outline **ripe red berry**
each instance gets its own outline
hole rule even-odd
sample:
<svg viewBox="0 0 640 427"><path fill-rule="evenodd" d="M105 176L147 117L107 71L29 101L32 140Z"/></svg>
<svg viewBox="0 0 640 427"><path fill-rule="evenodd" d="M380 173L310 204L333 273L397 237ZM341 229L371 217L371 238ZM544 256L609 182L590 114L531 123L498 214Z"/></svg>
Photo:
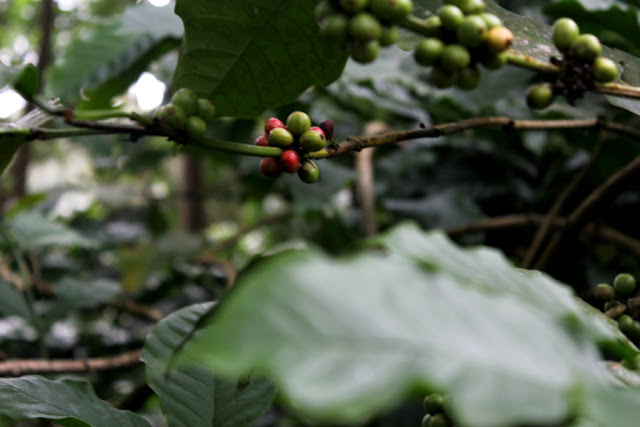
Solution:
<svg viewBox="0 0 640 427"><path fill-rule="evenodd" d="M261 135L255 140L254 145L261 146L269 146L268 136L266 133Z"/></svg>
<svg viewBox="0 0 640 427"><path fill-rule="evenodd" d="M324 139L325 137L326 139L326 135L324 131L321 127L317 126L311 126L309 130L321 133Z"/></svg>
<svg viewBox="0 0 640 427"><path fill-rule="evenodd" d="M297 152L293 150L285 150L281 155L280 160L280 164L283 170L288 173L293 173L297 172L300 167L301 163L300 162L300 158Z"/></svg>
<svg viewBox="0 0 640 427"><path fill-rule="evenodd" d="M284 128L285 126L283 122L277 118L273 117L268 119L265 123L264 128L265 133L268 134L272 129L279 128Z"/></svg>
<svg viewBox="0 0 640 427"><path fill-rule="evenodd" d="M283 171L282 167L278 158L272 157L263 157L260 162L260 169L263 175L273 178L277 177L281 175Z"/></svg>

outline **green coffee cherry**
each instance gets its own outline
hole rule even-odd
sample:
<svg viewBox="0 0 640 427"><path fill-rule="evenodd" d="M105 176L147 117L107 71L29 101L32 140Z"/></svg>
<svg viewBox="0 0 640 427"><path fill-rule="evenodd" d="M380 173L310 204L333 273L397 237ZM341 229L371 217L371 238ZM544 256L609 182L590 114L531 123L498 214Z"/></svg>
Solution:
<svg viewBox="0 0 640 427"><path fill-rule="evenodd" d="M362 64L366 64L374 61L378 56L380 48L380 43L376 40L371 40L367 42L361 42L355 43L351 46L350 53L351 58L355 61Z"/></svg>
<svg viewBox="0 0 640 427"><path fill-rule="evenodd" d="M277 147L284 148L291 146L294 142L294 137L290 131L284 128L275 128L270 131L268 135L269 145Z"/></svg>
<svg viewBox="0 0 640 427"><path fill-rule="evenodd" d="M628 331L629 333L637 338L640 338L640 322L634 320L630 330Z"/></svg>
<svg viewBox="0 0 640 427"><path fill-rule="evenodd" d="M620 306L622 306L622 304L620 301L614 300L605 303L603 308L605 312L610 310L613 308Z"/></svg>
<svg viewBox="0 0 640 427"><path fill-rule="evenodd" d="M599 56L593 61L592 68L593 72L595 81L601 83L605 83L609 82L613 80L617 77L618 72L618 68L616 63L611 59Z"/></svg>
<svg viewBox="0 0 640 427"><path fill-rule="evenodd" d="M632 329L634 320L631 316L627 314L622 315L616 319L618 323L620 330L624 332L630 331Z"/></svg>
<svg viewBox="0 0 640 427"><path fill-rule="evenodd" d="M343 9L348 12L355 13L362 11L368 6L369 0L340 0L339 3L342 8Z"/></svg>
<svg viewBox="0 0 640 427"><path fill-rule="evenodd" d="M485 44L490 53L494 53L494 54L502 52L508 49L514 41L514 37L512 32L506 27L501 26L499 27L495 27L488 31L486 37Z"/></svg>
<svg viewBox="0 0 640 427"><path fill-rule="evenodd" d="M459 25L461 24L464 19L464 15L462 11L457 7L452 5L444 5L438 10L438 14L444 27L450 30L456 30Z"/></svg>
<svg viewBox="0 0 640 427"><path fill-rule="evenodd" d="M197 113L197 106L198 98L197 94L193 90L186 88L181 88L174 93L171 100L171 103L181 108L185 112L187 116L191 116Z"/></svg>
<svg viewBox="0 0 640 427"><path fill-rule="evenodd" d="M380 18L393 22L398 22L404 19L413 12L413 4L412 0L371 0L370 10Z"/></svg>
<svg viewBox="0 0 640 427"><path fill-rule="evenodd" d="M429 427L448 427L452 424L449 421L449 420L445 414L441 413L440 414L432 415L431 419L429 423Z"/></svg>
<svg viewBox="0 0 640 427"><path fill-rule="evenodd" d="M562 52L567 52L579 36L580 32L578 25L571 18L561 18L556 20L553 26L552 33L552 39L555 46Z"/></svg>
<svg viewBox="0 0 640 427"><path fill-rule="evenodd" d="M298 175L302 182L307 183L314 183L318 181L319 177L319 169L315 162L309 160L305 160L297 171Z"/></svg>
<svg viewBox="0 0 640 427"><path fill-rule="evenodd" d="M615 296L615 292L614 288L610 285L606 283L601 283L596 286L594 292L595 297L600 301L607 302L614 300Z"/></svg>
<svg viewBox="0 0 640 427"><path fill-rule="evenodd" d="M421 421L421 427L429 427L431 419L431 416L428 414L424 416Z"/></svg>
<svg viewBox="0 0 640 427"><path fill-rule="evenodd" d="M311 124L311 120L309 116L305 112L299 111L294 111L287 117L286 124L287 129L291 134L295 136L299 136L310 129Z"/></svg>
<svg viewBox="0 0 640 427"><path fill-rule="evenodd" d="M398 41L399 37L399 33L396 27L392 27L384 28L383 26L382 32L378 40L381 47L386 47L394 44Z"/></svg>
<svg viewBox="0 0 640 427"><path fill-rule="evenodd" d="M427 38L420 41L416 46L413 53L416 61L420 64L426 66L430 66L436 64L440 59L445 47L444 43L439 38Z"/></svg>
<svg viewBox="0 0 640 427"><path fill-rule="evenodd" d="M441 60L442 68L449 71L457 71L465 68L469 66L471 59L468 49L461 45L457 44L446 45L442 53Z"/></svg>
<svg viewBox="0 0 640 427"><path fill-rule="evenodd" d="M506 64L508 60L508 56L505 51L497 54L489 54L485 56L481 59L481 64L486 68L492 70L498 69Z"/></svg>
<svg viewBox="0 0 640 427"><path fill-rule="evenodd" d="M591 34L582 34L575 39L570 48L570 53L575 57L583 60L586 62L592 62L601 54L602 50L601 44L598 38Z"/></svg>
<svg viewBox="0 0 640 427"><path fill-rule="evenodd" d="M158 122L160 126L175 130L183 129L185 125L187 117L183 109L173 104L169 104L159 108L156 113L155 117Z"/></svg>
<svg viewBox="0 0 640 427"><path fill-rule="evenodd" d="M331 3L327 0L321 0L316 6L314 10L314 16L317 21L320 21L331 14L336 12L334 8Z"/></svg>
<svg viewBox="0 0 640 427"><path fill-rule="evenodd" d="M477 68L467 67L460 71L457 79L456 86L464 90L473 90L478 86L480 78L480 74Z"/></svg>
<svg viewBox="0 0 640 427"><path fill-rule="evenodd" d="M484 41L488 31L487 26L484 19L477 15L471 15L464 18L464 19L458 26L456 32L458 40L461 44L467 47L479 47Z"/></svg>
<svg viewBox="0 0 640 427"><path fill-rule="evenodd" d="M379 38L382 32L382 27L378 19L370 13L362 12L356 15L350 20L349 27L349 33L354 39L364 41L371 40L375 40Z"/></svg>
<svg viewBox="0 0 640 427"><path fill-rule="evenodd" d="M433 393L426 396L423 402L423 406L425 410L428 414L433 415L443 412L444 401L444 397L437 393Z"/></svg>
<svg viewBox="0 0 640 427"><path fill-rule="evenodd" d="M445 89L454 86L457 80L457 72L453 72L445 70L438 66L434 66L432 69L428 78L429 83L440 89Z"/></svg>
<svg viewBox="0 0 640 427"><path fill-rule="evenodd" d="M499 17L493 14L489 13L483 13L479 15L486 23L488 29L503 26L503 24Z"/></svg>
<svg viewBox="0 0 640 427"><path fill-rule="evenodd" d="M320 26L321 26L320 33L324 37L335 42L342 42L347 39L349 23L349 19L342 14L338 13L336 14L330 14L322 20Z"/></svg>
<svg viewBox="0 0 640 427"><path fill-rule="evenodd" d="M542 83L531 86L528 90L526 96L526 101L528 106L533 109L542 109L546 108L552 104L554 100L555 96L552 89L551 84L547 83Z"/></svg>
<svg viewBox="0 0 640 427"><path fill-rule="evenodd" d="M205 98L200 98L197 102L197 109L196 113L198 117L202 118L205 122L205 123L210 124L214 122L216 118L216 107L214 103L210 100Z"/></svg>
<svg viewBox="0 0 640 427"><path fill-rule="evenodd" d="M323 134L319 132L312 130L308 130L301 135L299 139L299 144L302 149L307 152L314 152L322 149L325 145L325 138Z"/></svg>
<svg viewBox="0 0 640 427"><path fill-rule="evenodd" d="M191 138L197 138L202 136L206 133L207 129L207 125L205 121L201 118L197 116L191 116L187 118L185 126L185 130L187 135Z"/></svg>
<svg viewBox="0 0 640 427"><path fill-rule="evenodd" d="M631 295L634 291L636 286L636 280L631 274L623 273L616 276L613 282L613 287L615 291L616 295L623 297L627 297Z"/></svg>
<svg viewBox="0 0 640 427"><path fill-rule="evenodd" d="M441 18L438 16L431 16L425 20L425 26L429 31L429 37L435 37L439 38L442 36L442 32L443 26Z"/></svg>
<svg viewBox="0 0 640 427"><path fill-rule="evenodd" d="M463 12L466 15L481 14L486 8L486 4L481 0L461 0L458 6Z"/></svg>

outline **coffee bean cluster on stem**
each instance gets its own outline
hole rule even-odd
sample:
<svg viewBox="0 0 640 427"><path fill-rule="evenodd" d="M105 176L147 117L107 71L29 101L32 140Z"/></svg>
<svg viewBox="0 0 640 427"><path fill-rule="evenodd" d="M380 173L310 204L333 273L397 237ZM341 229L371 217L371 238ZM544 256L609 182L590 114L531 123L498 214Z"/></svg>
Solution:
<svg viewBox="0 0 640 427"><path fill-rule="evenodd" d="M204 98L199 98L195 92L190 89L185 88L181 88L174 93L169 104L164 105L157 109L154 115L154 125L173 134L176 142L183 144L190 138L197 138L202 136L206 133L208 126L214 122L216 118L216 106L211 100Z"/></svg>

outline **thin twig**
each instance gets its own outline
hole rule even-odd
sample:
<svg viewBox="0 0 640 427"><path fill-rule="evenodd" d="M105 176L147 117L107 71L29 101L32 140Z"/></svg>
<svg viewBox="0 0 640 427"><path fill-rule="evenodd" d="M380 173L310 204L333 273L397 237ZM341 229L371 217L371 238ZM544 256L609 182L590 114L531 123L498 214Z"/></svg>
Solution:
<svg viewBox="0 0 640 427"><path fill-rule="evenodd" d="M601 129L598 135L598 141L592 152L588 163L574 178L559 196L547 214L545 219L541 225L521 264L521 268L530 268L533 263L535 258L547 237L550 230L553 219L557 216L567 200L578 188L584 180L587 175L592 169L596 161L600 156L606 140L606 133Z"/></svg>
<svg viewBox="0 0 640 427"><path fill-rule="evenodd" d="M36 374L67 373L81 373L110 370L134 366L140 364L141 349L138 349L113 356L80 360L55 360L33 359L13 359L0 362L0 377Z"/></svg>

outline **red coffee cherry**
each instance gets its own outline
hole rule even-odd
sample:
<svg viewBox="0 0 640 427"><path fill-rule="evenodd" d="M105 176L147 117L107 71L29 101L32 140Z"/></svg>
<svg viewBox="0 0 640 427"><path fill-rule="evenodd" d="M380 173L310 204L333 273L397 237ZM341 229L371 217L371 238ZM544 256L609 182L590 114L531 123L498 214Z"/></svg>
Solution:
<svg viewBox="0 0 640 427"><path fill-rule="evenodd" d="M281 175L283 171L282 167L278 158L276 157L262 157L260 164L260 169L263 175L268 177L275 178Z"/></svg>
<svg viewBox="0 0 640 427"><path fill-rule="evenodd" d="M270 131L276 128L284 128L285 126L283 122L277 118L273 117L271 118L270 118L266 121L264 126L264 130L267 135Z"/></svg>
<svg viewBox="0 0 640 427"><path fill-rule="evenodd" d="M300 167L301 163L300 162L300 158L297 152L293 150L286 150L281 154L280 159L280 165L285 172L289 173L293 173L297 172Z"/></svg>
<svg viewBox="0 0 640 427"><path fill-rule="evenodd" d="M269 142L267 134L262 134L255 140L254 145L261 146L269 146Z"/></svg>

